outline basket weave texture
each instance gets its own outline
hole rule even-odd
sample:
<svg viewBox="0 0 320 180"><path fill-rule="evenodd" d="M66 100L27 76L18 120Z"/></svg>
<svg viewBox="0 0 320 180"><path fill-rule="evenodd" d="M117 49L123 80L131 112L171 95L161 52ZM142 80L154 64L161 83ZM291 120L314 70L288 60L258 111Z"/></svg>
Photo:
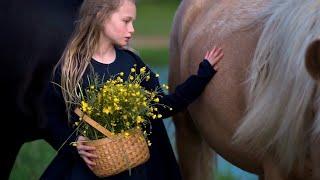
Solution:
<svg viewBox="0 0 320 180"><path fill-rule="evenodd" d="M96 147L95 154L99 157L92 160L97 164L93 168L93 173L99 177L105 177L118 174L124 171L128 170L146 162L150 157L148 145L147 144L145 138L144 138L140 129L133 129L128 137L123 134L125 133L118 134L111 138L105 138L96 140L92 140L85 142L87 145Z"/></svg>

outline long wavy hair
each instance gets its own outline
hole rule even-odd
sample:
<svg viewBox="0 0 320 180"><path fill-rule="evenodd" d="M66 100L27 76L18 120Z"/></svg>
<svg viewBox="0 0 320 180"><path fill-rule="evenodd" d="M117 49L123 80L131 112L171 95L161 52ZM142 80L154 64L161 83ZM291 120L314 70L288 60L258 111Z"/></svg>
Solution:
<svg viewBox="0 0 320 180"><path fill-rule="evenodd" d="M62 89L63 96L69 115L72 104L72 102L77 102L77 97L76 95L79 87L78 85L81 81L83 75L88 66L89 65L95 49L97 48L100 34L103 29L102 25L105 19L110 17L112 13L116 11L125 0L84 0L80 8L79 15L78 19L77 19L75 28L62 55L59 61L56 65L53 72L57 74L57 69L61 69L61 80L60 84ZM131 1L135 3L135 0L129 0Z"/></svg>
<svg viewBox="0 0 320 180"><path fill-rule="evenodd" d="M319 111L314 107L319 96L317 89L316 83L309 75L304 64L307 47L320 36L320 3L316 0L300 1L302 0L273 0L270 8L265 12L265 16L261 16L265 21L263 31L258 43L252 63L248 81L250 89L248 96L248 108L242 123L237 130L234 136L235 143L242 144L253 152L263 156L267 153L272 153L279 162L284 171L288 173L296 162L303 165L303 161L306 157L310 143L311 131L315 130L313 135L319 134ZM316 112L315 118L312 112L315 108ZM315 123L312 130L311 123Z"/></svg>

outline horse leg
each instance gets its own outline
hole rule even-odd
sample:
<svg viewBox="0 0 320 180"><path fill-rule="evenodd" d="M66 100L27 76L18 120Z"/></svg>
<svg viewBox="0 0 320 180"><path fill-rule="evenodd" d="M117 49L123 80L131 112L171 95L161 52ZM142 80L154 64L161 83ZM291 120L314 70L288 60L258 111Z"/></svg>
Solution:
<svg viewBox="0 0 320 180"><path fill-rule="evenodd" d="M178 159L182 176L184 180L213 180L213 152L209 146L205 142L197 130L190 116L186 110L173 116L172 118L174 122L176 130L176 146L178 154ZM181 39L180 26L181 20L178 15L176 17L174 25L170 38L170 43L169 80L168 78L171 94L175 87L182 82L181 75L180 63L181 59L180 55Z"/></svg>
<svg viewBox="0 0 320 180"><path fill-rule="evenodd" d="M312 179L320 179L320 152L319 154L320 146L320 141L319 139L315 141L311 144L310 152L311 160L311 167L307 169L307 173L310 173L312 177Z"/></svg>
<svg viewBox="0 0 320 180"><path fill-rule="evenodd" d="M211 149L203 139L200 135L187 111L177 114L173 118L176 128L176 141L178 156L179 163L181 170L183 179L188 180L213 180L213 165L214 155Z"/></svg>

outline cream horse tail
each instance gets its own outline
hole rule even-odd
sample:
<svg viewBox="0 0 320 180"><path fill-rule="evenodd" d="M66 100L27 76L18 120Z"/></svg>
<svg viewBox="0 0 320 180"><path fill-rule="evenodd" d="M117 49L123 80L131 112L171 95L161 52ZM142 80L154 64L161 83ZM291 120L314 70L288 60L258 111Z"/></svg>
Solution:
<svg viewBox="0 0 320 180"><path fill-rule="evenodd" d="M306 119L311 119L313 100L317 94L315 93L316 85L315 81L311 79L305 67L305 56L306 50L309 44L320 36L320 2L317 0L274 0L270 8L265 13L265 22L262 34L259 40L248 77L249 88L248 95L248 109L241 124L234 135L234 143L243 145L253 152L263 157L267 153L272 153L279 162L280 165L287 174L292 168L294 163L298 161L302 162L306 155L310 140L308 138L311 129ZM318 129L320 128L320 121Z"/></svg>

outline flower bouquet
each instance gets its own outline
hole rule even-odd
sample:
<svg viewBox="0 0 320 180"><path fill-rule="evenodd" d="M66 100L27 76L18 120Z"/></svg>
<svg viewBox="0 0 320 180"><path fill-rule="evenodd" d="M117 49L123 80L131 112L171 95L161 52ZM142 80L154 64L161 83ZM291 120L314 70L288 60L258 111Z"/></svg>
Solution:
<svg viewBox="0 0 320 180"><path fill-rule="evenodd" d="M123 172L146 162L150 157L148 145L152 143L147 139L151 132L151 124L149 120L163 117L158 113L156 108L159 104L159 87L153 91L149 91L141 86L141 81L148 81L150 78L150 72L146 72L146 67L142 67L137 74L136 68L132 68L127 81L123 80L124 73L120 73L103 82L97 75L93 75L93 78L89 78L89 86L84 92L80 92L81 101L78 108L75 109L75 113L80 117L78 122L76 122L78 132L89 139L85 144L91 146L96 146L95 154L99 157L92 160L96 163L92 171L99 177L105 177Z"/></svg>

